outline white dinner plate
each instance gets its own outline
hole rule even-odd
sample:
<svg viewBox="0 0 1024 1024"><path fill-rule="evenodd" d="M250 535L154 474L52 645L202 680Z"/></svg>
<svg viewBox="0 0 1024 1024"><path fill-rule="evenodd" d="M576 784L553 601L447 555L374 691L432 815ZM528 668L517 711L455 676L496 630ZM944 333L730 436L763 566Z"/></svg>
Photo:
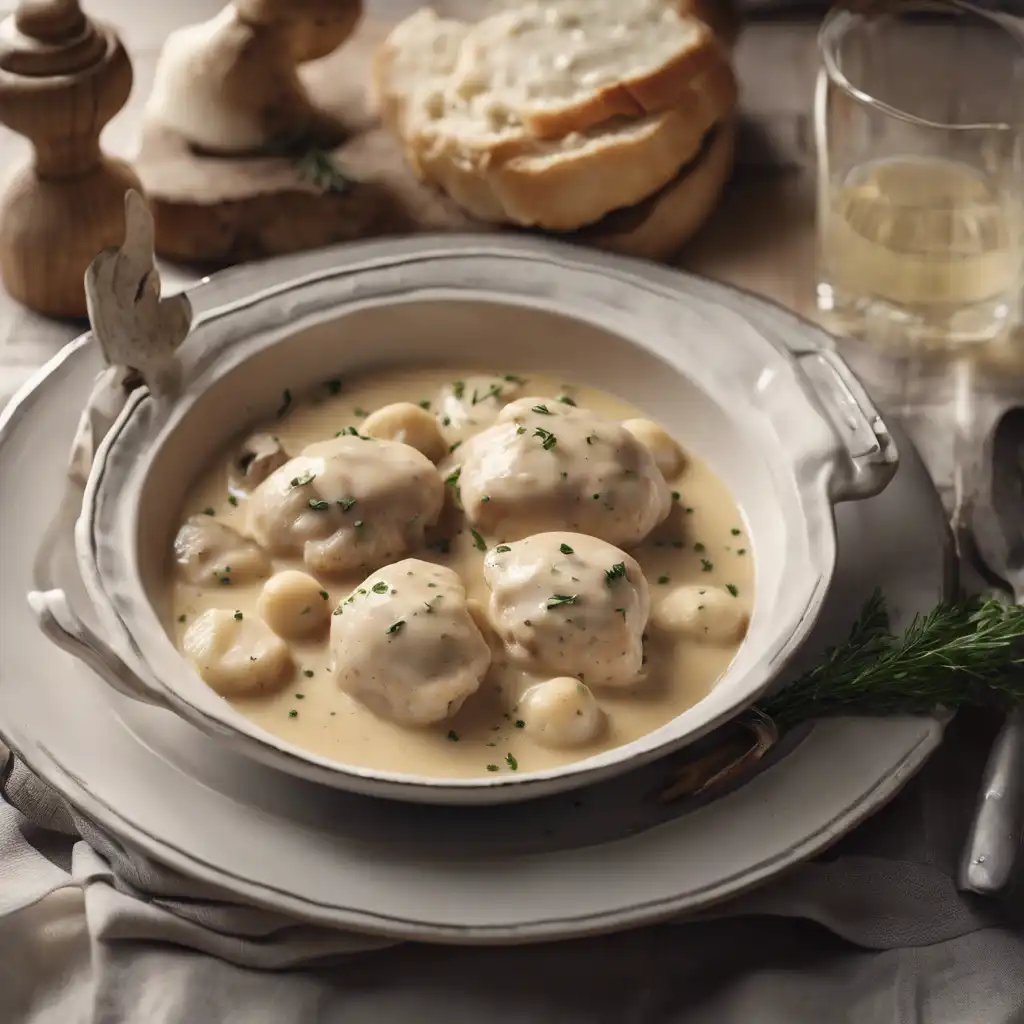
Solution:
<svg viewBox="0 0 1024 1024"><path fill-rule="evenodd" d="M536 941L607 931L690 912L747 889L827 846L891 798L939 744L943 726L932 718L836 719L815 725L783 743L753 780L711 802L663 804L657 798L673 775L672 758L585 790L511 806L467 809L406 805L344 793L280 773L231 753L172 714L122 697L39 634L24 597L32 587L33 557L60 498L69 444L101 359L94 346L76 342L64 350L21 392L0 418L0 647L0 734L34 771L120 840L181 871L252 901L322 923L406 939L462 943ZM925 470L905 436L898 434L902 462L895 480L880 496L837 508L840 555L835 583L812 640L799 659L804 666L844 635L874 586L882 586L897 627L943 598L949 567L945 515ZM762 324L792 316L763 301L684 275L673 275L680 291L728 303ZM230 272L242 294L247 269Z"/></svg>

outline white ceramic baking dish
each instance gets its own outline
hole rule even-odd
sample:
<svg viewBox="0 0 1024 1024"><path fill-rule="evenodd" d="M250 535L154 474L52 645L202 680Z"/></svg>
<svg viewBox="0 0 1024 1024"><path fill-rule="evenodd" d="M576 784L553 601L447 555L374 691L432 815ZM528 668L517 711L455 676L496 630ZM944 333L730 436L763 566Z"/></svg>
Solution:
<svg viewBox="0 0 1024 1024"><path fill-rule="evenodd" d="M326 784L377 796L433 803L493 803L543 795L611 776L689 743L752 703L768 688L812 627L830 583L836 558L833 504L876 494L895 472L897 452L876 411L822 332L780 310L777 335L759 332L729 307L735 293L720 285L634 261L536 241L446 237L347 246L244 268L207 280L192 291L194 329L178 353L183 386L174 402L158 401L144 387L134 392L96 453L76 530L77 564L84 584L73 610L60 589L30 596L44 630L122 692L167 708L261 762ZM323 380L377 367L415 364L494 367L513 372L551 372L613 392L641 408L713 467L729 486L744 515L756 563L755 606L749 632L733 663L708 696L665 726L628 744L558 769L451 780L359 768L310 754L258 728L205 685L178 652L162 625L161 592L170 543L187 487L230 439L277 408L285 385L297 394Z"/></svg>

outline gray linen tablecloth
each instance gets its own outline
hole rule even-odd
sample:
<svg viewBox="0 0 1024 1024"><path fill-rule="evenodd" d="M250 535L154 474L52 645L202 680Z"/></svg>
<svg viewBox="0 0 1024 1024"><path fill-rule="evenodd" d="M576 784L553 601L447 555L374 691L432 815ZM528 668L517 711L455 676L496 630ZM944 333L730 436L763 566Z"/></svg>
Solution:
<svg viewBox="0 0 1024 1024"><path fill-rule="evenodd" d="M997 901L959 894L952 880L992 723L962 717L929 765L892 804L824 857L696 920L598 938L518 948L465 949L385 942L302 924L270 911L237 905L229 895L181 877L129 850L80 818L11 758L3 777L4 805L0 805L0 1020L6 1024L201 1024L238 1021L247 1024L414 1024L437 1021L446 1024L591 1024L1008 1024L1024 1021L1024 884Z"/></svg>

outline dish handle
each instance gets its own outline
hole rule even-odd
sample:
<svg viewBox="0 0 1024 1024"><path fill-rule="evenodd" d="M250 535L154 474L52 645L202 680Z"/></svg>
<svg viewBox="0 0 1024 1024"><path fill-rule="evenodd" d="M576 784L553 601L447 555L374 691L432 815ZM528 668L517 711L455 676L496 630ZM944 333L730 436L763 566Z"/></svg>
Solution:
<svg viewBox="0 0 1024 1024"><path fill-rule="evenodd" d="M798 363L828 415L846 456L839 472L834 475L830 485L830 496L834 502L857 500L873 497L887 486L895 474L898 464L898 449L878 411L864 389L844 361L836 352L827 349L797 354Z"/></svg>
<svg viewBox="0 0 1024 1024"><path fill-rule="evenodd" d="M157 707L167 707L166 703L139 679L137 675L113 648L79 618L71 608L64 591L58 588L45 591L33 591L28 594L28 602L41 630L56 645L82 662L114 689L125 696Z"/></svg>

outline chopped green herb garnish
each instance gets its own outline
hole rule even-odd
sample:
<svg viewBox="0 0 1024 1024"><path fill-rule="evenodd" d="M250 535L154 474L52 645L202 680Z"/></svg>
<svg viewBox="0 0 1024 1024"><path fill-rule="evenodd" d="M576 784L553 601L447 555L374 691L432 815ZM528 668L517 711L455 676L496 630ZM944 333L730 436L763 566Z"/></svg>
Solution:
<svg viewBox="0 0 1024 1024"><path fill-rule="evenodd" d="M729 592L734 597L738 596L738 588L734 584L730 583L726 584L726 588Z"/></svg>
<svg viewBox="0 0 1024 1024"><path fill-rule="evenodd" d="M471 404L474 406L492 397L497 398L501 398L502 389L500 385L492 385L488 391L482 396L479 398L475 390L472 396Z"/></svg>
<svg viewBox="0 0 1024 1024"><path fill-rule="evenodd" d="M206 507L203 511L205 515L211 516L215 516L216 512L214 508L210 507Z"/></svg>
<svg viewBox="0 0 1024 1024"><path fill-rule="evenodd" d="M446 427L451 426L451 420L450 416L446 415L442 417L442 425Z"/></svg>
<svg viewBox="0 0 1024 1024"><path fill-rule="evenodd" d="M546 601L546 608L551 609L566 605L574 605L578 603L578 595L568 595L554 594Z"/></svg>
<svg viewBox="0 0 1024 1024"><path fill-rule="evenodd" d="M447 478L446 476L444 483L449 486L455 485L459 480L461 473L461 467L457 467Z"/></svg>
<svg viewBox="0 0 1024 1024"><path fill-rule="evenodd" d="M335 616L339 616L343 614L343 603L341 603L334 609L332 614Z"/></svg>
<svg viewBox="0 0 1024 1024"><path fill-rule="evenodd" d="M667 575L659 576L657 582L661 585L667 585L670 581L670 577Z"/></svg>
<svg viewBox="0 0 1024 1024"><path fill-rule="evenodd" d="M681 498L681 493L677 491L673 491L671 494L672 500L675 502L679 502Z"/></svg>
<svg viewBox="0 0 1024 1024"><path fill-rule="evenodd" d="M233 616L235 620L240 621L243 619L243 614L240 610L236 610Z"/></svg>
<svg viewBox="0 0 1024 1024"><path fill-rule="evenodd" d="M520 424L516 424L516 435L520 436L526 433L526 428Z"/></svg>
<svg viewBox="0 0 1024 1024"><path fill-rule="evenodd" d="M288 718L296 718L298 715L298 711L294 709L288 711Z"/></svg>
<svg viewBox="0 0 1024 1024"><path fill-rule="evenodd" d="M313 510L325 510L329 508L329 502L323 499L316 499L310 498L307 503L309 508Z"/></svg>
<svg viewBox="0 0 1024 1024"><path fill-rule="evenodd" d="M574 554L574 549L564 542L560 544L560 552L564 554L570 555Z"/></svg>
<svg viewBox="0 0 1024 1024"><path fill-rule="evenodd" d="M465 387L464 381L455 381L452 385L452 392L455 399L460 400L463 398Z"/></svg>
<svg viewBox="0 0 1024 1024"><path fill-rule="evenodd" d="M704 544L700 542L696 542L693 546L694 551L698 553L705 552L706 548Z"/></svg>
<svg viewBox="0 0 1024 1024"><path fill-rule="evenodd" d="M518 769L518 761L511 752L506 754L505 760L510 769L514 771Z"/></svg>
<svg viewBox="0 0 1024 1024"><path fill-rule="evenodd" d="M712 562L707 559L703 558L701 560L702 571L707 572L712 571L714 567Z"/></svg>
<svg viewBox="0 0 1024 1024"><path fill-rule="evenodd" d="M547 415L552 415L550 409L545 405L539 405L532 407L531 411L538 414Z"/></svg>
<svg viewBox="0 0 1024 1024"><path fill-rule="evenodd" d="M187 618L185 614L183 614L178 617L178 621L179 623L183 623L187 620L185 619Z"/></svg>
<svg viewBox="0 0 1024 1024"><path fill-rule="evenodd" d="M734 536L738 536L741 534L741 530L737 528L732 528L730 533Z"/></svg>
<svg viewBox="0 0 1024 1024"><path fill-rule="evenodd" d="M456 450L462 445L462 441L457 441L449 446L449 454L453 453Z"/></svg>
<svg viewBox="0 0 1024 1024"><path fill-rule="evenodd" d="M484 539L479 532L475 530L470 530L476 548L481 551L486 550L487 545Z"/></svg>
<svg viewBox="0 0 1024 1024"><path fill-rule="evenodd" d="M292 487L298 487L305 486L313 482L316 478L316 474L311 471L308 471L304 474L292 479L290 483Z"/></svg>
<svg viewBox="0 0 1024 1024"><path fill-rule="evenodd" d="M511 547L507 545L498 545L495 549L496 553L505 553L511 551Z"/></svg>
<svg viewBox="0 0 1024 1024"><path fill-rule="evenodd" d="M627 571L624 561L613 565L610 569L605 571L606 583L610 585L618 579L627 577Z"/></svg>
<svg viewBox="0 0 1024 1024"><path fill-rule="evenodd" d="M231 506L236 507L238 506L238 498L234 495L229 495L228 502Z"/></svg>
<svg viewBox="0 0 1024 1024"><path fill-rule="evenodd" d="M389 589L389 584L384 581L380 581L371 588L374 593L381 594L387 593Z"/></svg>
<svg viewBox="0 0 1024 1024"><path fill-rule="evenodd" d="M521 386L526 384L526 378L512 374L504 374L503 379L507 382L517 384Z"/></svg>
<svg viewBox="0 0 1024 1024"><path fill-rule="evenodd" d="M747 549L743 548L739 548L736 552L737 555L742 556L746 554Z"/></svg>
<svg viewBox="0 0 1024 1024"><path fill-rule="evenodd" d="M326 601L329 599L329 594L326 590L322 590L319 592L322 599Z"/></svg>
<svg viewBox="0 0 1024 1024"><path fill-rule="evenodd" d="M525 720L517 719L514 724L516 729L521 729L525 727Z"/></svg>
<svg viewBox="0 0 1024 1024"><path fill-rule="evenodd" d="M685 514L689 515L694 513L694 508L692 507L686 507L684 510Z"/></svg>
<svg viewBox="0 0 1024 1024"><path fill-rule="evenodd" d="M447 740L454 742L459 742L460 738L459 734L453 730L449 730L447 734Z"/></svg>
<svg viewBox="0 0 1024 1024"><path fill-rule="evenodd" d="M499 770L498 765L494 764L488 764L485 769L490 772L496 772Z"/></svg>
<svg viewBox="0 0 1024 1024"><path fill-rule="evenodd" d="M620 614L625 621L626 618L626 608L615 608L616 613Z"/></svg>
<svg viewBox="0 0 1024 1024"><path fill-rule="evenodd" d="M536 428L533 436L542 438L542 449L549 450L557 445L557 437L549 431L540 428Z"/></svg>
<svg viewBox="0 0 1024 1024"><path fill-rule="evenodd" d="M560 395L557 399L558 402L564 404L574 407L578 404L569 396L567 395Z"/></svg>
<svg viewBox="0 0 1024 1024"><path fill-rule="evenodd" d="M342 388L342 382L338 379L333 379L325 381L325 386L331 395L335 396L339 394Z"/></svg>
<svg viewBox="0 0 1024 1024"><path fill-rule="evenodd" d="M398 620L386 629L386 634L396 634L401 631L405 624L405 620Z"/></svg>
<svg viewBox="0 0 1024 1024"><path fill-rule="evenodd" d="M336 502L341 508L343 512L349 511L357 502L357 498L344 498L346 499L341 499Z"/></svg>
<svg viewBox="0 0 1024 1024"><path fill-rule="evenodd" d="M430 411L431 404L430 400L424 399L425 400L420 400L418 404L420 408L426 410Z"/></svg>

